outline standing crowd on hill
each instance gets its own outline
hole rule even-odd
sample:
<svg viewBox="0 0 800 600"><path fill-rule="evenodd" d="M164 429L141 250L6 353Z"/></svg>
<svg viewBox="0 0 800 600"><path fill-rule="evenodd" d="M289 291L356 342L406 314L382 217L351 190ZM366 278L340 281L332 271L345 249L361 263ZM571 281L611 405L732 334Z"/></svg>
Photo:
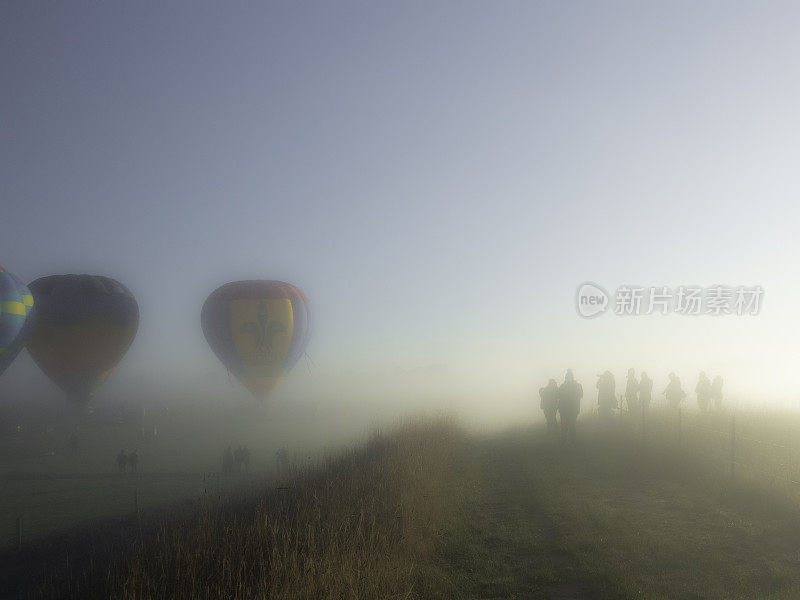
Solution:
<svg viewBox="0 0 800 600"><path fill-rule="evenodd" d="M251 451L247 445L241 445L234 451L229 444L223 453L222 464L222 471L223 475L229 475L235 472L246 472L249 470Z"/></svg>
<svg viewBox="0 0 800 600"><path fill-rule="evenodd" d="M120 474L124 475L128 473L137 475L138 471L139 460L138 451L134 449L133 451L127 454L126 454L123 448L116 457L116 461Z"/></svg>
<svg viewBox="0 0 800 600"><path fill-rule="evenodd" d="M562 439L567 442L574 441L576 434L576 424L583 392L583 386L575 380L572 370L568 368L563 382L560 386L555 379L550 379L547 385L539 389L540 406L546 418L548 434L555 435L561 430ZM627 374L624 394L617 398L614 374L607 370L597 376L597 400L598 416L601 422L609 422L615 409L623 410L623 404L627 405L628 413L640 413L644 417L649 409L652 399L653 380L643 371L637 380L635 371L632 367ZM722 408L723 392L723 379L718 375L711 381L705 372L701 372L695 388L698 405L702 412L707 412L711 406L718 411ZM670 408L675 409L679 408L686 394L676 373L668 373L669 382L663 392Z"/></svg>

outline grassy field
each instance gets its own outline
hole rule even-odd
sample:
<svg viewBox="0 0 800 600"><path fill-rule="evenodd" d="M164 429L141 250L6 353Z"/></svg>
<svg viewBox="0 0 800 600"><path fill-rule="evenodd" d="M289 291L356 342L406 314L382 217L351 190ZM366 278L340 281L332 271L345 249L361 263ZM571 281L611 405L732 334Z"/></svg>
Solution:
<svg viewBox="0 0 800 600"><path fill-rule="evenodd" d="M132 514L137 500L140 508L154 508L197 498L205 492L212 495L275 480L276 474L276 450L285 445L291 463L299 467L317 460L331 447L341 447L351 440L365 437L371 426L367 418L345 420L346 416L326 417L324 431L303 411L291 406L242 406L238 408L219 403L208 407L174 406L168 411L154 409L147 412L146 424L157 426L157 436L143 436L138 412L123 422L85 418L80 429L78 453L71 453L68 443L70 429L55 411L34 422L24 423L20 434L2 431L0 439L0 550L17 544L17 518L23 518L23 543L35 543L44 536L59 533L103 519L122 517ZM248 475L220 477L222 451L228 445L247 444L253 453ZM121 448L128 452L136 448L141 459L138 477L120 476L115 459Z"/></svg>
<svg viewBox="0 0 800 600"><path fill-rule="evenodd" d="M332 456L318 466L295 473L286 486L264 490L253 489L199 500L174 510L87 528L52 544L38 544L17 555L0 589L22 589L21 597L114 598L375 598L408 597L416 590L429 588L436 580L423 565L432 561L441 525L447 522L449 467L459 453L464 433L448 420L403 425L390 436L374 435L364 447Z"/></svg>
<svg viewBox="0 0 800 600"><path fill-rule="evenodd" d="M712 475L689 454L668 454L658 447L647 447L637 437L617 431L604 434L590 431L578 446L569 449L526 431L476 442L469 447L472 490L463 506L465 525L455 531L440 555L451 571L462 598L800 598L800 573L797 569L800 543L800 511L794 501L768 488L754 487Z"/></svg>
<svg viewBox="0 0 800 600"><path fill-rule="evenodd" d="M93 474L68 476L37 476L33 478L1 478L3 492L0 496L0 548L8 548L18 543L18 518L22 518L23 544L33 543L45 536L106 519L133 514L136 509L143 510L160 507L199 497L204 494L219 495L244 487L262 485L273 478L261 473L223 477L218 474L179 473L145 474L135 477L113 474Z"/></svg>
<svg viewBox="0 0 800 600"><path fill-rule="evenodd" d="M65 538L11 557L17 570L0 589L22 584L31 597L100 598L544 598L562 599L685 598L800 598L800 503L792 483L795 445L791 433L797 418L760 413L738 418L734 478L730 472L731 415L682 415L678 431L675 414L655 412L643 431L640 421L624 416L603 429L590 416L581 421L579 444L567 447L535 427L486 436L468 435L450 420L415 422L295 474L289 486L223 493L171 510L77 531Z"/></svg>

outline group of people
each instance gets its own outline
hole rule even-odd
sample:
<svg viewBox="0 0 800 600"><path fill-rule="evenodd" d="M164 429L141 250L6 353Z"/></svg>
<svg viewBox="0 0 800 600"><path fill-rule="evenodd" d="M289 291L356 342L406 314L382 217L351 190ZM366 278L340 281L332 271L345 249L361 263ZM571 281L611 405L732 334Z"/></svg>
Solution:
<svg viewBox="0 0 800 600"><path fill-rule="evenodd" d="M251 452L247 445L241 445L234 451L229 444L223 453L222 464L222 471L223 475L229 475L235 472L247 472L249 468Z"/></svg>
<svg viewBox="0 0 800 600"><path fill-rule="evenodd" d="M628 369L625 391L622 398L630 411L641 410L645 411L649 408L652 398L653 380L643 371L638 381L636 377L635 369ZM597 376L598 402L598 414L602 420L608 420L612 415L612 411L618 407L615 378L611 371L607 371Z"/></svg>
<svg viewBox="0 0 800 600"><path fill-rule="evenodd" d="M577 417L580 410L580 401L583 396L583 389L580 383L575 381L572 371L568 369L563 383L559 386L555 379L550 379L547 386L540 388L540 406L546 418L548 434L557 434L560 425L563 440L568 441L574 440ZM606 423L612 416L614 409L620 408L623 401L627 406L629 412L648 411L652 400L653 380L643 371L637 380L635 371L632 367L627 374L625 390L618 404L614 374L607 370L597 376L597 389L598 417ZM705 372L701 372L695 390L700 411L706 412L712 403L717 410L721 409L723 396L722 392L723 380L717 375L712 382ZM669 373L669 382L663 392L671 408L678 408L686 395L676 374Z"/></svg>
<svg viewBox="0 0 800 600"><path fill-rule="evenodd" d="M575 439L577 418L580 411L580 403L583 396L583 386L575 380L571 369L568 369L563 383L559 386L555 379L550 379L547 386L540 389L541 407L546 417L548 433L552 435L556 434L559 428L559 422L557 414L560 418L560 424L562 435L565 441L571 441Z"/></svg>
<svg viewBox="0 0 800 600"><path fill-rule="evenodd" d="M126 454L123 448L118 454L116 460L120 474L125 474L129 472L135 475L138 471L139 458L137 450L134 449L130 454Z"/></svg>
<svg viewBox="0 0 800 600"><path fill-rule="evenodd" d="M711 381L704 372L701 372L695 390L699 407L705 413L710 407L711 402L713 401L715 410L721 410L723 397L722 392L723 382L722 378L718 375Z"/></svg>
<svg viewBox="0 0 800 600"><path fill-rule="evenodd" d="M718 375L711 381L704 371L699 374L698 382L695 387L695 391L699 408L703 413L709 410L712 401L716 410L720 411L722 407L723 395L723 379ZM678 408L683 399L686 397L686 393L682 388L679 377L674 373L669 373L669 382L663 393L665 396L671 408Z"/></svg>

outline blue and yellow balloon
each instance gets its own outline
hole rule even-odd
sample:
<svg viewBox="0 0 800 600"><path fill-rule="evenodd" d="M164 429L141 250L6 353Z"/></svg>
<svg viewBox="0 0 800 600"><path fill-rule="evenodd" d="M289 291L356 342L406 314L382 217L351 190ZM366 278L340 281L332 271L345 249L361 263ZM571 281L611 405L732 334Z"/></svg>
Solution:
<svg viewBox="0 0 800 600"><path fill-rule="evenodd" d="M202 309L201 323L204 334L212 350L223 364L246 386L257 400L264 400L274 388L278 386L302 355L310 337L310 317L307 298L300 289L290 284L278 281L254 280L231 282L218 288L210 294Z"/></svg>
<svg viewBox="0 0 800 600"><path fill-rule="evenodd" d="M0 267L0 375L11 364L22 348L29 333L34 302L32 294L24 284L17 277Z"/></svg>
<svg viewBox="0 0 800 600"><path fill-rule="evenodd" d="M136 336L139 319L138 304L129 289L119 282L108 277L70 274L49 276L38 279L29 285L37 307L26 347L36 363L67 395L70 400L81 403L87 401L105 380L127 351Z"/></svg>

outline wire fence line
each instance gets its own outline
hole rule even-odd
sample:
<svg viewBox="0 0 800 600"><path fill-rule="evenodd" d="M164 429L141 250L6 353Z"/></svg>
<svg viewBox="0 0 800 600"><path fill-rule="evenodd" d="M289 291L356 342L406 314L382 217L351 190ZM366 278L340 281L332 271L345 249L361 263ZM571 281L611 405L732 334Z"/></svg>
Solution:
<svg viewBox="0 0 800 600"><path fill-rule="evenodd" d="M745 476L751 479L767 480L773 484L783 482L797 490L800 485L800 446L791 442L800 439L800 416L792 416L786 424L776 413L742 410L701 412L668 406L664 403L659 403L647 410L638 409L639 419L636 414L637 410L619 408L621 421L628 414L628 423L636 429L644 442L661 443L678 449L727 471L731 477Z"/></svg>

